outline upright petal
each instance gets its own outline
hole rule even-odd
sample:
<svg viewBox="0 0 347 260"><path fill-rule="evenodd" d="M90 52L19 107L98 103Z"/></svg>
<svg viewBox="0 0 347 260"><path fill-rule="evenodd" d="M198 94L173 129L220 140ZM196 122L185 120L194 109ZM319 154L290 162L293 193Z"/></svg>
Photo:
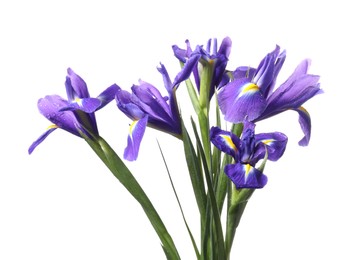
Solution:
<svg viewBox="0 0 347 260"><path fill-rule="evenodd" d="M124 159L131 161L136 160L138 156L139 150L140 145L146 128L148 116L145 116L145 117L139 120L134 121L130 126L129 133L127 141L127 147L125 148L124 155Z"/></svg>
<svg viewBox="0 0 347 260"><path fill-rule="evenodd" d="M68 68L67 73L68 74L66 78L65 85L68 98L68 101L72 101L76 99L77 98L81 99L84 98L90 98L87 86L84 80L78 75L70 68Z"/></svg>

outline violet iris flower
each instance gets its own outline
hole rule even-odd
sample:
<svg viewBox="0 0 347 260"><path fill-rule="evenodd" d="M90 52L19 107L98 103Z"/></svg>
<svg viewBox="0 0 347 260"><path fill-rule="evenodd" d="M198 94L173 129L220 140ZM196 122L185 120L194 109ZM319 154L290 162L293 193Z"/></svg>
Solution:
<svg viewBox="0 0 347 260"><path fill-rule="evenodd" d="M299 123L305 136L299 141L299 145L304 146L308 145L311 131L311 122L309 114L302 106L307 100L322 92L319 82L319 76L307 73L310 64L310 60L305 60L300 63L290 77L282 84L278 88L274 90L276 79L286 57L285 51L280 53L280 47L276 46L275 50L265 56L257 68L240 67L235 70L233 74L234 79L221 88L218 94L218 100L220 108L226 120L235 123L243 122L244 120L256 122L270 117L288 110L293 110L299 113Z"/></svg>
<svg viewBox="0 0 347 260"><path fill-rule="evenodd" d="M29 148L28 152L31 154L34 150L50 133L59 128L67 131L77 136L82 137L80 133L82 132L85 136L93 137L90 135L99 136L94 112L100 109L114 99L115 92L119 87L116 85L112 85L104 91L96 98L91 98L88 91L85 81L70 68L68 68L65 84L68 100L66 100L57 95L49 95L38 100L38 108L41 114L53 123L53 125L49 126L46 132L41 135Z"/></svg>
<svg viewBox="0 0 347 260"><path fill-rule="evenodd" d="M226 37L225 36L217 52L217 40L213 38L213 45L211 49L212 40L210 38L208 41L205 49L201 46L197 46L193 52L191 48L190 43L187 39L186 41L187 49L180 49L177 45L173 45L172 48L176 57L180 62L184 63L184 67L178 76L187 79L192 72L194 76L195 84L200 92L200 78L199 63L207 63L213 65L213 73L210 88L210 93L209 97L211 98L215 91L215 90L219 85L223 78L230 53L232 43L230 37ZM176 84L176 78L174 82Z"/></svg>
<svg viewBox="0 0 347 260"><path fill-rule="evenodd" d="M274 161L278 160L283 154L285 150L287 142L287 138L283 133L277 132L270 133L254 134L254 130L255 124L249 122L245 122L243 132L240 139L238 136L230 132L222 130L217 127L212 127L210 133L211 142L220 150L234 158L235 163L227 165L224 170L229 179L231 179L235 185L237 189L244 188L253 188L251 189L261 188L265 186L267 182L267 176L260 171L255 166L259 160L264 159L267 155L267 159Z"/></svg>
<svg viewBox="0 0 347 260"><path fill-rule="evenodd" d="M168 96L162 96L158 89L152 85L144 81L140 80L138 85L133 85L131 89L132 93L119 89L115 96L118 108L134 122L130 126L130 128L127 143L124 153L124 158L130 161L137 159L141 142L147 125L148 126L175 136L180 137L182 132L181 127L181 121L175 97L176 86L172 84L170 78L164 65L160 64L161 66L157 68L162 75L164 81L164 85L168 93Z"/></svg>

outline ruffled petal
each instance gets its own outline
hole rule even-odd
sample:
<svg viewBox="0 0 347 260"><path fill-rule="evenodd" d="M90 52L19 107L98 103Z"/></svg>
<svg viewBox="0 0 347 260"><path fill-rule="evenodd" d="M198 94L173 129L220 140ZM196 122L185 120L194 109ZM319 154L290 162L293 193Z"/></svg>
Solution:
<svg viewBox="0 0 347 260"><path fill-rule="evenodd" d="M227 84L222 88L220 90L218 94L218 102L221 110L224 115L225 120L235 123L239 123L245 120L251 121L259 117L264 110L266 106L266 102L259 88L256 84L250 82L250 80L246 78L240 78L242 79L237 79Z"/></svg>
<svg viewBox="0 0 347 260"><path fill-rule="evenodd" d="M256 189L262 188L266 185L267 181L267 176L249 164L245 164L237 163L236 164L232 164L226 165L225 169L225 173L228 177L235 185L237 189L245 188Z"/></svg>
<svg viewBox="0 0 347 260"><path fill-rule="evenodd" d="M139 120L134 121L130 126L129 133L127 141L127 147L125 148L124 155L124 159L131 161L136 160L138 156L139 150L140 145L146 128L148 116L145 116L145 117Z"/></svg>

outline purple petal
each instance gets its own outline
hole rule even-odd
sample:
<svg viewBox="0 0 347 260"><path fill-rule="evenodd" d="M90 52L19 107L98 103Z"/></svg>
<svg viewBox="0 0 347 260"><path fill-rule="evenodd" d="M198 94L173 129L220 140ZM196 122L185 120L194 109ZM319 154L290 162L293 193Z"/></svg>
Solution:
<svg viewBox="0 0 347 260"><path fill-rule="evenodd" d="M225 170L224 170L229 179L233 180L232 181L235 185L237 189L246 188L255 189L262 188L266 185L267 181L267 177L260 171L255 168L249 164L245 164L237 163L236 164L232 164L226 165Z"/></svg>
<svg viewBox="0 0 347 260"><path fill-rule="evenodd" d="M265 155L266 150L268 154L268 159L272 161L276 161L280 158L281 158L286 148L287 143L288 139L286 135L282 133L278 132L273 132L275 133L264 133L255 135L256 145L256 150L254 153L254 157L258 159L255 160L263 159Z"/></svg>
<svg viewBox="0 0 347 260"><path fill-rule="evenodd" d="M199 54L193 54L184 65L182 69L177 75L174 80L173 85L175 86L179 84L183 81L189 78L194 68L196 68L198 62L201 57L201 55Z"/></svg>
<svg viewBox="0 0 347 260"><path fill-rule="evenodd" d="M164 82L164 85L167 90L170 96L172 92L173 85L166 69L164 65L160 63L160 67L157 68L160 73L162 74Z"/></svg>
<svg viewBox="0 0 347 260"><path fill-rule="evenodd" d="M235 123L239 123L245 120L251 121L259 117L264 110L266 106L266 102L262 95L258 86L251 82L246 78L240 78L242 79L237 79L227 84L222 88L220 90L218 94L218 102L221 110L224 115L225 120Z"/></svg>
<svg viewBox="0 0 347 260"><path fill-rule="evenodd" d="M256 70L257 69L247 66L241 66L236 69L236 70L232 72L232 75L233 79L248 78L250 82L252 80L255 74Z"/></svg>
<svg viewBox="0 0 347 260"><path fill-rule="evenodd" d="M78 99L72 102L66 107L63 108L59 111L76 110L78 110L77 109L87 113L91 113L96 111L101 105L101 100L100 100L96 98L86 98L82 99Z"/></svg>
<svg viewBox="0 0 347 260"><path fill-rule="evenodd" d="M238 137L230 132L225 131L220 129L217 127L212 127L210 131L210 139L213 144L221 151L230 155L237 161L239 160L239 155L240 141Z"/></svg>
<svg viewBox="0 0 347 260"><path fill-rule="evenodd" d="M59 111L63 108L69 106L68 102L57 95L51 95L43 98L38 101L38 107L40 112L49 120L58 127L78 136L80 135L76 127L79 123L75 115L72 111Z"/></svg>
<svg viewBox="0 0 347 260"><path fill-rule="evenodd" d="M115 98L117 105L118 108L126 115L131 119L133 120L137 120L142 118L146 115L145 114L141 108L140 109L138 105L134 104L132 100L133 96L127 91L123 90L120 90L116 92Z"/></svg>
<svg viewBox="0 0 347 260"><path fill-rule="evenodd" d="M70 102L76 99L77 98L81 99L84 98L89 98L90 96L85 81L70 68L68 68L67 72L68 74L66 78L66 82L65 83L67 95Z"/></svg>
<svg viewBox="0 0 347 260"><path fill-rule="evenodd" d="M127 141L127 147L125 148L124 155L124 159L131 161L136 160L138 156L139 150L140 145L146 128L147 122L148 117L146 115L145 117L139 120L135 121L131 124Z"/></svg>
<svg viewBox="0 0 347 260"><path fill-rule="evenodd" d="M230 38L229 37L225 37L222 42L218 51L218 54L222 55L226 57L229 57L231 50L232 42Z"/></svg>
<svg viewBox="0 0 347 260"><path fill-rule="evenodd" d="M97 110L101 109L102 108L114 99L116 94L120 89L120 88L117 84L113 84L101 93L97 98L101 101L101 105L99 106Z"/></svg>
<svg viewBox="0 0 347 260"><path fill-rule="evenodd" d="M263 59L258 67L252 82L256 83L261 89L264 94L269 92L269 89L272 84L273 81L275 81L274 75L275 67L275 63L280 50L280 46L276 46L275 50L265 56L265 58ZM266 98L267 95L263 96Z"/></svg>
<svg viewBox="0 0 347 260"><path fill-rule="evenodd" d="M29 147L28 152L30 155L38 145L45 140L47 136L55 130L58 128L54 125L51 127L44 133L34 142L33 143L33 144Z"/></svg>
<svg viewBox="0 0 347 260"><path fill-rule="evenodd" d="M299 116L299 122L302 130L304 134L304 137L299 141L299 145L302 146L306 146L309 144L311 133L311 121L309 113L308 114L307 110L302 107L299 108L294 110L298 112Z"/></svg>
<svg viewBox="0 0 347 260"><path fill-rule="evenodd" d="M140 81L140 85L138 86L134 85L132 88L133 93L138 99L132 101L136 101L136 105L138 105L145 112L152 117L158 119L168 122L172 121L170 108L166 100L154 86L144 81Z"/></svg>

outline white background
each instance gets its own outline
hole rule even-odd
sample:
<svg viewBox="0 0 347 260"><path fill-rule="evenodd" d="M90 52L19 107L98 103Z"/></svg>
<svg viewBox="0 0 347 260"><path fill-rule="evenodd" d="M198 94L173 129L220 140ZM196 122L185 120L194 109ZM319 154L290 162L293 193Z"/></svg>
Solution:
<svg viewBox="0 0 347 260"><path fill-rule="evenodd" d="M283 131L289 138L287 150L282 159L275 163L269 162L265 171L270 180L265 188L256 192L248 205L236 235L232 256L234 260L263 259L347 259L346 246L346 134L346 35L343 1L332 0L328 1L273 1L269 0L239 1L154 1L15 1L0 2L0 79L1 92L0 220L0 260L34 260L122 259L165 259L160 242L140 207L93 153L84 141L64 131L57 130L50 136L29 156L26 149L51 124L37 112L37 99L51 93L65 96L64 85L66 70L69 66L86 81L92 96L96 96L113 82L128 90L140 78L154 84L163 91L162 79L155 67L162 61L173 78L180 69L171 49L173 43L185 48L184 40L189 39L193 46L206 43L207 39L215 37L220 41L226 36L230 36L233 42L228 69L241 65L256 66L266 53L273 50L276 44L287 50L287 58L277 83L283 82L302 59L312 58L311 73L321 75L321 85L325 92L305 104L312 117L312 138L309 147L298 147L297 142L302 136L295 112L287 112L258 125L258 131ZM194 259L194 253L175 201L156 143L158 138L167 157L172 176L194 235L198 237L198 218L189 179L185 165L181 143L173 137L148 129L145 135L138 160L128 164L154 204L172 236L183 259ZM121 156L125 147L129 121L112 103L97 114L100 133ZM186 91L182 86L177 93L184 98Z"/></svg>

